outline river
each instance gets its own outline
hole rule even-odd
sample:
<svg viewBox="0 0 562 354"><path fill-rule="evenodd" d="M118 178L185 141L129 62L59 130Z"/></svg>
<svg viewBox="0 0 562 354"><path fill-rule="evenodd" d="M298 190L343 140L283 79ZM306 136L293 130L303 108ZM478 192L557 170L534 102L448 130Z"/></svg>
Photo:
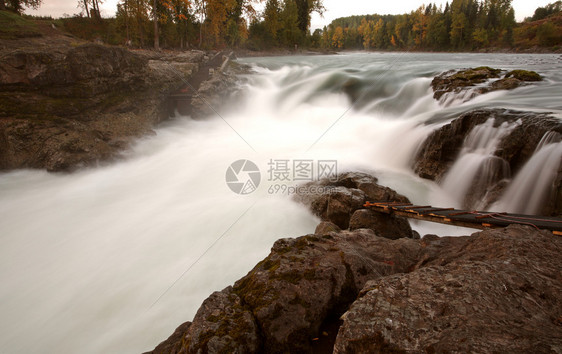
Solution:
<svg viewBox="0 0 562 354"><path fill-rule="evenodd" d="M562 57L558 55L377 53L348 53L339 55L250 58L238 60L252 66L252 73L240 78L241 93L217 114L201 121L179 116L160 127L156 135L140 139L118 162L69 174L50 174L42 171L21 170L0 174L0 353L136 353L152 349L181 323L192 319L201 302L213 291L222 289L241 277L267 255L274 241L283 237L294 237L313 232L319 220L290 199L291 188L308 178L317 178L323 162L340 171L358 170L375 174L381 183L396 189L414 202L442 206L458 206L460 197L446 188L413 175L410 165L417 147L432 130L464 112L479 107L500 107L553 113L562 118ZM504 69L533 69L545 77L544 82L512 90L485 94L467 102L455 97L440 103L433 99L429 84L435 75L446 70L483 65ZM234 194L224 180L228 166L236 160L252 160L261 172L260 184L253 193ZM461 235L475 231L415 222L412 226L422 234ZM295 163L306 163L312 168L293 175ZM560 162L560 155L548 155L547 167ZM522 176L519 183L534 184L539 178ZM560 151L560 145L552 145L551 150ZM506 208L515 202L503 201Z"/></svg>

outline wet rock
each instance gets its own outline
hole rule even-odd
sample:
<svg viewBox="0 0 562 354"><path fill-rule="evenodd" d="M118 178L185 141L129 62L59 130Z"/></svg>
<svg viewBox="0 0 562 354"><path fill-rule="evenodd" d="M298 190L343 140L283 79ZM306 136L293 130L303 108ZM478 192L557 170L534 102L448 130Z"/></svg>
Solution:
<svg viewBox="0 0 562 354"><path fill-rule="evenodd" d="M503 229L489 230L462 237L441 237L426 234L420 241L404 238L393 240L375 236L372 230L362 229L278 240L267 257L233 286L211 295L203 304L191 325L185 324L155 349L174 353L225 352L267 353L308 352L315 350L315 339L328 335L326 328L337 331L333 353L382 352L557 352L562 346L561 318L562 314L562 276L559 271L562 267L562 239L530 227L513 225ZM340 315L344 323L337 330Z"/></svg>
<svg viewBox="0 0 562 354"><path fill-rule="evenodd" d="M525 85L529 82L541 81L542 77L537 73L533 71L519 70L515 70L505 73L502 78L502 70L484 66L462 70L454 70L445 72L437 76L432 80L431 85L434 92L434 98L439 101L444 95L450 93L455 94L466 93L462 100L466 101L480 94L500 90L510 90Z"/></svg>
<svg viewBox="0 0 562 354"><path fill-rule="evenodd" d="M240 353L257 352L261 345L257 325L251 312L242 306L241 299L232 291L232 287L228 287L222 291L214 293L203 302L194 319L192 324L186 332L182 339L184 342L182 346L185 348L187 353L195 353L201 351L212 353Z"/></svg>
<svg viewBox="0 0 562 354"><path fill-rule="evenodd" d="M505 78L508 78L512 77L515 79L523 81L530 81L528 82L537 81L542 81L542 77L537 73L533 71L521 70L515 70L508 72L505 76Z"/></svg>
<svg viewBox="0 0 562 354"><path fill-rule="evenodd" d="M431 85L434 92L434 99L440 99L447 92L459 93L467 87L474 86L493 78L499 78L501 70L483 66L475 68L457 71L455 70L445 72L437 76L432 80Z"/></svg>
<svg viewBox="0 0 562 354"><path fill-rule="evenodd" d="M328 318L336 318L347 309L367 280L400 272L406 272L414 266L420 257L421 249L419 243L411 239L389 240L375 236L371 231L359 230L352 232L333 233L323 236L310 235L292 239L281 239L275 243L269 256L257 265L248 275L241 279L232 287L210 296L203 304L179 345L188 353L229 351L251 353L262 352L274 353L310 351L314 340L321 335L320 328ZM174 343L166 343L168 347L176 348Z"/></svg>
<svg viewBox="0 0 562 354"><path fill-rule="evenodd" d="M224 102L227 98L236 82L235 76L217 70L216 72L212 73L210 79L202 83L198 90L196 95L192 98L191 105L191 115L196 118L215 116L220 115L220 109L224 106Z"/></svg>
<svg viewBox="0 0 562 354"><path fill-rule="evenodd" d="M501 139L487 162L490 167L499 166L497 169L489 171L482 176L482 171L477 171L463 202L463 207L469 209L473 208L486 209L500 198L508 185L505 180L516 175L524 166L534 154L541 140L548 134L562 134L562 124L560 120L546 113L526 112L501 109L481 109L462 114L460 117L434 131L421 146L414 160L413 170L421 177L435 180L440 182L458 158L466 138L475 127L493 118L493 125L497 127L506 122L510 124L512 128ZM562 211L559 193L551 193L540 213L544 215L561 215ZM552 190L557 192L562 175L559 170Z"/></svg>
<svg viewBox="0 0 562 354"><path fill-rule="evenodd" d="M174 332L170 337L161 343L153 350L143 354L178 354L182 352L181 342L187 331L190 327L192 323L188 321L180 325Z"/></svg>
<svg viewBox="0 0 562 354"><path fill-rule="evenodd" d="M509 163L512 173L517 172L532 155L543 136L550 131L562 132L562 125L559 120L544 113L526 112L503 109L480 109L464 113L456 119L436 130L429 136L421 146L414 160L414 170L420 177L439 181L455 161L467 136L475 126L482 124L491 118L495 119L494 126L498 126L505 122L513 123L518 121L522 123L502 139L496 151L495 155Z"/></svg>
<svg viewBox="0 0 562 354"><path fill-rule="evenodd" d="M330 233L331 232L338 232L342 230L338 227L338 226L331 222L327 221L323 221L319 224L318 224L315 230L315 234L318 235L325 235Z"/></svg>
<svg viewBox="0 0 562 354"><path fill-rule="evenodd" d="M541 232L525 226L511 226L507 228L480 232L470 237L435 239L424 238L431 255L419 264L419 268L409 274L397 274L367 282L358 299L342 317L344 321L336 340L334 353L380 352L506 352L519 353L534 352L558 352L562 346L562 333L560 329L562 278L559 271L562 266L562 239L553 237L549 232Z"/></svg>
<svg viewBox="0 0 562 354"><path fill-rule="evenodd" d="M352 216L349 225L349 230L364 229L370 229L374 231L377 236L379 236L391 239L397 239L403 237L413 238L413 232L407 220L393 215L389 215L371 210L367 209L361 209L355 211Z"/></svg>
<svg viewBox="0 0 562 354"><path fill-rule="evenodd" d="M304 185L295 197L296 200L304 204L316 215L325 221L330 221L342 229L347 229L352 215L357 209L362 209L364 204L368 201L395 201L409 203L408 199L389 188L378 185L376 178L365 173L349 172L340 175L332 181L326 179L316 182L311 182Z"/></svg>
<svg viewBox="0 0 562 354"><path fill-rule="evenodd" d="M0 54L0 138L0 170L20 168L42 168L52 171L67 171L86 166L95 166L104 161L118 157L120 152L129 145L134 138L151 133L154 126L169 117L169 108L166 103L168 95L184 85L183 80L193 75L204 62L204 53L199 51L180 53L176 55L144 52L135 53L122 48L89 43L77 46L62 43L52 47L35 48L31 46Z"/></svg>

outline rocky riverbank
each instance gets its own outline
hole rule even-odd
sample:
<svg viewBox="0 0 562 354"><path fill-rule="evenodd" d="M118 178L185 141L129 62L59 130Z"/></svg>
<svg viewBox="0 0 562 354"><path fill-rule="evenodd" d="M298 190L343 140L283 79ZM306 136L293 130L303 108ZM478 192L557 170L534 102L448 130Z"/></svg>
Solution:
<svg viewBox="0 0 562 354"><path fill-rule="evenodd" d="M37 168L52 171L68 171L81 167L96 165L115 158L136 138L153 133L151 129L174 113L175 106L168 100L171 94L197 90L202 82L209 79L222 84L204 88L201 93L202 97L218 96L218 91L225 92L229 82L228 77L217 70L211 76L208 69L220 67L223 61L222 54L198 51L172 52L130 51L124 48L91 43L75 42L57 31L48 37L28 38L19 46L12 40L2 40L2 46L8 49L0 55L0 170L23 168ZM203 109L195 109L194 114L202 113Z"/></svg>
<svg viewBox="0 0 562 354"><path fill-rule="evenodd" d="M363 208L365 201L389 201L409 203L407 198L388 188L380 185L375 177L362 173L343 173L335 182L325 180L305 185L303 190L324 192L299 194L294 198L322 220L313 234L278 240L273 246L269 255L233 285L214 293L204 301L192 322L186 322L150 353L285 353L289 352L348 353L501 352L524 353L530 352L553 353L562 351L562 288L561 263L562 239L528 226L513 225L503 229L487 230L463 237L421 236L411 229L407 220ZM559 142L562 137L562 125L559 119L547 113L523 112L504 109L480 109L464 113L431 133L415 155L413 168L421 177L441 181L458 157L472 131L485 124L488 129L505 129L489 159L507 167L507 173L486 178L486 186L474 182L464 203L484 202L490 206L505 190L507 181L529 161L542 144ZM432 84L437 101L445 95L460 95L467 99L496 90L516 88L541 79L539 74L522 71L504 72L498 69L485 67L445 73L436 77ZM551 215L562 215L562 171L558 170L550 196L541 213Z"/></svg>
<svg viewBox="0 0 562 354"><path fill-rule="evenodd" d="M426 235L420 239L411 233L405 220L384 215L365 218L360 217L366 210L358 206L366 197L392 201L404 201L404 197L378 184L376 178L359 172L341 175L336 182L320 181L330 192L309 197L301 195L297 199L323 220L313 235L277 240L269 255L240 280L205 300L192 322L182 323L171 337L155 348L151 353L216 353L223 352L246 353L323 352L346 353L369 352L515 352L556 352L562 349L562 285L561 266L562 239L524 225L480 232L464 237L441 237Z"/></svg>

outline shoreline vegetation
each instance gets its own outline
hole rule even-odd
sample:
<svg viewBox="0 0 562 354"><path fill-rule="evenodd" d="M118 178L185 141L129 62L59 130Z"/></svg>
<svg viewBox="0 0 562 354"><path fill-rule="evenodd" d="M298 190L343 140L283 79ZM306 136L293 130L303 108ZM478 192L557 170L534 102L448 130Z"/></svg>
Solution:
<svg viewBox="0 0 562 354"><path fill-rule="evenodd" d="M130 48L180 50L194 49L205 50L231 50L265 52L334 51L350 50L430 52L501 52L558 53L562 51L562 0L536 9L534 15L521 22L516 23L511 0L454 0L438 7L431 2L409 12L398 15L384 15L374 14L337 18L322 29L310 30L311 13L322 13L325 9L321 0L304 2L293 0L267 0L263 12L257 12L253 0L238 0L229 5L215 0L200 1L192 3L181 0L154 5L148 1L120 0L115 17L103 18L95 11L97 0L80 1L81 13L56 19L51 17L17 16L23 5L39 7L41 0L14 0L11 10L2 0L0 4L0 39L15 39L42 35L37 29L37 24L47 24L80 39L111 45L121 45Z"/></svg>

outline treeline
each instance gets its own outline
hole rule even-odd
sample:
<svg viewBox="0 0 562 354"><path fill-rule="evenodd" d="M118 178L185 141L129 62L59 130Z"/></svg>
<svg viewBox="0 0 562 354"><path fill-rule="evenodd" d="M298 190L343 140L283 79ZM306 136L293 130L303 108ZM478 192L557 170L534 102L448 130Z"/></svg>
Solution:
<svg viewBox="0 0 562 354"><path fill-rule="evenodd" d="M323 14L324 8L321 0L267 0L262 16L251 23L249 30L249 39L247 46L251 49L268 49L274 47L283 47L288 48L299 47L320 47L321 33L318 29L311 36L309 31L311 15L314 11Z"/></svg>
<svg viewBox="0 0 562 354"><path fill-rule="evenodd" d="M484 48L510 48L555 47L562 44L562 0L536 9L533 16L520 24L516 24L511 0L453 0L439 7L434 4L423 5L413 12L397 15L372 15L338 18L326 27L310 32L310 20L313 12L322 13L324 9L322 0L266 0L263 12L256 11L256 4L264 0L119 0L115 17L107 19L100 16L99 5L104 0L78 0L78 4L83 10L82 14L55 21L73 34L85 39L102 41L106 43L146 48L150 47L219 49L224 47L263 50L275 48L303 48L401 50L476 50ZM0 5L20 12L23 6L39 6L42 0L0 0Z"/></svg>
<svg viewBox="0 0 562 354"><path fill-rule="evenodd" d="M407 49L426 50L470 50L486 47L511 47L514 42L514 30L516 23L511 0L454 0L449 4L438 7L434 4L424 5L408 14L398 15L383 15L355 16L337 19L324 29L322 35L322 46L338 49L396 49L403 50Z"/></svg>
<svg viewBox="0 0 562 354"><path fill-rule="evenodd" d="M276 47L310 46L309 30L311 14L315 12L323 13L322 0L268 0L263 13L256 12L255 5L261 0L119 0L115 18L103 19L99 13L99 0L79 0L78 4L84 10L81 15L62 19L62 24L66 30L79 37L91 40L98 39L111 44L123 44L135 47L147 47L160 46L166 48L185 48L194 47L206 49L212 49L243 47L253 49L264 49ZM319 41L314 45L319 46Z"/></svg>

